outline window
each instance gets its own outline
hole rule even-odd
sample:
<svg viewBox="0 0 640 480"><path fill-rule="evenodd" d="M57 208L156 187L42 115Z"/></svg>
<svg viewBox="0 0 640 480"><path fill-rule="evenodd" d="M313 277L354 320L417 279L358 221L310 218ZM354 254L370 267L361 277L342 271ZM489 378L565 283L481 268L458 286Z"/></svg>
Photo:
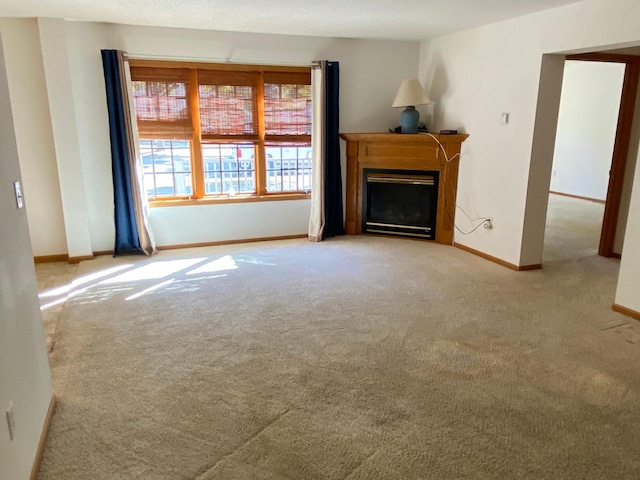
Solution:
<svg viewBox="0 0 640 480"><path fill-rule="evenodd" d="M311 186L311 150L310 146L278 144L271 144L266 146L267 158L266 168L267 176L267 183L266 188L268 192L310 190Z"/></svg>
<svg viewBox="0 0 640 480"><path fill-rule="evenodd" d="M205 185L205 194L210 195L223 194L228 195L256 193L254 153L254 146L250 144L229 144L211 143L202 145L203 152Z"/></svg>
<svg viewBox="0 0 640 480"><path fill-rule="evenodd" d="M193 191L191 175L191 159L189 141L140 140L140 152L142 157L144 186L149 197L155 198L192 195Z"/></svg>
<svg viewBox="0 0 640 480"><path fill-rule="evenodd" d="M270 198L309 193L311 186L311 103L310 68L237 65L198 64L186 66L174 63L131 60L131 75L143 166L145 188L151 201L185 199Z"/></svg>

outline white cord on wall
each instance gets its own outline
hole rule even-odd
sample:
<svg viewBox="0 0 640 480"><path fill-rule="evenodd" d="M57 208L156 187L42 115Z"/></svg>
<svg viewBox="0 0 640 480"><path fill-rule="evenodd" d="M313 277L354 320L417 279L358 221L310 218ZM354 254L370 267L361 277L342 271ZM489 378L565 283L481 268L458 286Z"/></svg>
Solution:
<svg viewBox="0 0 640 480"><path fill-rule="evenodd" d="M467 232L462 231L454 222L454 226L460 233L464 235L468 235L474 232L482 226L486 229L493 229L493 224L491 218L479 217L472 220L463 208L456 204L456 208L460 209L465 216L469 221L472 225L475 222L479 221L481 222L471 230Z"/></svg>
<svg viewBox="0 0 640 480"><path fill-rule="evenodd" d="M455 158L460 156L460 153L457 153L450 158L449 158L445 149L439 139L432 134L428 132L424 132L433 138L436 142L442 151L444 155L446 162L450 162L455 159Z"/></svg>
<svg viewBox="0 0 640 480"><path fill-rule="evenodd" d="M493 223L490 218L480 217L475 219L471 219L467 213L460 206L456 204L456 207L460 209L467 218L471 224L477 221L482 221L471 230L467 232L461 230L454 222L454 226L460 233L464 235L468 235L474 232L482 226L486 229L493 229ZM457 153L451 157L448 157L447 153L444 147L437 137L432 134L428 132L424 132L428 135L432 137L442 151L446 162L450 162L461 155Z"/></svg>

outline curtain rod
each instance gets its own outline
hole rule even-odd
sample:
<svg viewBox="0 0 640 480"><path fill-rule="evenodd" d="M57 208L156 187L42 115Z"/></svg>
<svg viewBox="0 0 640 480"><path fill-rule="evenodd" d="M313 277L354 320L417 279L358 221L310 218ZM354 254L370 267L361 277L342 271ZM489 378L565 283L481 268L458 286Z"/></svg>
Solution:
<svg viewBox="0 0 640 480"><path fill-rule="evenodd" d="M274 61L270 62L260 61L255 61L243 59L238 59L230 57L220 58L185 57L171 57L158 55L140 54L124 53L125 58L135 60L149 60L185 62L216 63L246 64L251 65L273 65L290 66L313 67L319 66L319 61L305 62L279 62Z"/></svg>

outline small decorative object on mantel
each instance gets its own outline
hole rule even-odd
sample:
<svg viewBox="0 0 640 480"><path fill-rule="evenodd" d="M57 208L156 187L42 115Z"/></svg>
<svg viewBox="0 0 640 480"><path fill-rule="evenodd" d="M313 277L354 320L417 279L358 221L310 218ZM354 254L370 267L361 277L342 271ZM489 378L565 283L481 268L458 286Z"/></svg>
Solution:
<svg viewBox="0 0 640 480"><path fill-rule="evenodd" d="M417 133L419 118L419 113L414 107L418 105L425 105L430 103L430 99L425 92L420 82L416 77L403 80L394 101L392 107L406 107L401 114L400 121L400 127L401 133Z"/></svg>

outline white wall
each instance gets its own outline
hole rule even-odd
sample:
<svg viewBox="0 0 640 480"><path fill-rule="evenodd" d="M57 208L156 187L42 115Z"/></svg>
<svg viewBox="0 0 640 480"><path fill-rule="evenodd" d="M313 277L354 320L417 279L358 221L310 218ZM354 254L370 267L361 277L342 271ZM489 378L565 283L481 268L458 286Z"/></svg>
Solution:
<svg viewBox="0 0 640 480"><path fill-rule="evenodd" d="M67 237L77 228L84 229L90 238L90 251L104 251L113 249L113 209L108 122L100 50L105 48L125 50L133 57L184 59L203 61L225 61L282 64L310 64L313 60L328 59L340 62L341 76L341 132L383 131L398 122L398 112L390 106L401 79L418 74L419 42L376 41L252 34L63 21L59 19L38 19L39 31L54 137ZM151 212L151 222L159 246L299 234L306 234L310 207L308 200L244 204L154 208ZM33 42L34 30L13 28L11 48L14 61L8 64L9 73L17 72L22 42ZM37 106L23 102L24 117L37 115ZM37 169L38 159L29 159L26 168ZM65 197L84 197L84 201L65 202ZM69 125L71 131L61 132L55 125ZM29 126L22 123L16 126L22 134ZM76 251L75 256L91 253L84 248ZM47 236L40 229L34 236ZM3 24L19 21L5 18ZM33 88L43 89L42 81Z"/></svg>
<svg viewBox="0 0 640 480"><path fill-rule="evenodd" d="M640 313L640 295L638 294L640 290L640 245L640 169L636 168L634 177L625 239L622 251L622 257L618 282L615 299L615 303L619 305Z"/></svg>
<svg viewBox="0 0 640 480"><path fill-rule="evenodd" d="M28 222L25 209L17 209L12 183L21 179L2 45L3 39L0 43L0 147L0 249L1 253L0 262L0 411L2 415L0 425L0 479L25 480L29 478L52 393L52 389L41 316L39 306L34 268L29 240ZM12 401L16 427L14 440L10 441L4 413Z"/></svg>
<svg viewBox="0 0 640 480"><path fill-rule="evenodd" d="M627 223L634 176L636 168L638 155L640 154L640 94L637 95L631 132L629 150L625 171L619 212L613 249L614 252L620 254L622 253Z"/></svg>
<svg viewBox="0 0 640 480"><path fill-rule="evenodd" d="M587 0L575 4L423 42L421 52L420 77L435 104L431 108L435 128L459 128L472 135L463 145L457 201L473 216L492 216L495 227L491 230L480 229L471 236L456 235L457 242L517 265L538 264L541 260L553 145L555 141L554 96L559 96L563 56L544 55L555 53L577 53L625 47L640 44L640 35L636 20L640 15L640 3L632 0ZM634 224L640 222L640 216L630 213L622 262L623 267L640 247L640 235ZM638 280L621 276L620 282L631 282L628 288L638 290ZM500 112L510 112L510 125L500 125ZM637 300L633 300L636 311L640 308ZM539 100L542 114L537 116Z"/></svg>
<svg viewBox="0 0 640 480"><path fill-rule="evenodd" d="M46 86L48 97L51 126L56 157L66 235L68 253L70 257L84 257L92 254L92 247L87 210L87 198L83 172L85 165L80 153L80 140L77 125L83 120L76 117L74 106L73 87L69 79L70 60L65 40L65 21L56 19L39 19L38 23Z"/></svg>
<svg viewBox="0 0 640 480"><path fill-rule="evenodd" d="M184 245L194 243L276 237L306 234L309 222L310 200L292 201L237 203L218 205L214 208L207 208L206 219L202 219L201 206L170 207L154 209L150 219L151 225L159 245Z"/></svg>
<svg viewBox="0 0 640 480"><path fill-rule="evenodd" d="M522 239L525 206L533 147L533 136L544 53L592 50L624 45L640 41L640 34L635 27L634 13L640 13L640 3L626 1L612 2L592 0L432 40L422 44L420 75L435 104L432 108L436 128L462 128L472 135L463 145L459 187L460 203L469 210L480 215L494 217L495 229L487 231L480 229L476 235L455 240L515 264L538 263L540 258L522 259ZM511 124L500 125L501 112L510 112ZM537 206L545 211L546 202Z"/></svg>
<svg viewBox="0 0 640 480"><path fill-rule="evenodd" d="M37 21L33 19L15 19L10 22L0 18L0 26L5 43L5 62L10 67L7 73L19 156L21 160L21 166L33 253L38 256L67 253L67 248L62 206L48 102Z"/></svg>
<svg viewBox="0 0 640 480"><path fill-rule="evenodd" d="M625 65L616 63L569 61L565 63L550 190L605 201L607 194L612 155L616 134Z"/></svg>
<svg viewBox="0 0 640 480"><path fill-rule="evenodd" d="M514 264L519 264L524 208L527 188L528 166L531 151L538 78L540 74L541 55L531 51L533 47L520 40L522 26L503 24L477 29L423 43L420 70L420 78L432 101L430 129L457 129L471 135L463 144L460 165L457 202L471 218L492 217L494 222L493 230L480 229L470 236L455 235L455 241ZM510 125L500 125L501 112L510 112ZM458 212L455 223L465 230L469 227Z"/></svg>

